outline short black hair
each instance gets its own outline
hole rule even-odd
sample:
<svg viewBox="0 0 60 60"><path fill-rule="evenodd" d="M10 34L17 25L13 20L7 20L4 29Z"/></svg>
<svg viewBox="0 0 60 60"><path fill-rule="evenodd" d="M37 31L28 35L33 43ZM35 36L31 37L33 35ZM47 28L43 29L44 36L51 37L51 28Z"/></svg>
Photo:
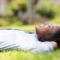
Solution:
<svg viewBox="0 0 60 60"><path fill-rule="evenodd" d="M44 41L53 41L57 42L57 43L60 49L60 29L59 29L50 35L48 36L50 37L42 36L38 37L38 40L43 42Z"/></svg>

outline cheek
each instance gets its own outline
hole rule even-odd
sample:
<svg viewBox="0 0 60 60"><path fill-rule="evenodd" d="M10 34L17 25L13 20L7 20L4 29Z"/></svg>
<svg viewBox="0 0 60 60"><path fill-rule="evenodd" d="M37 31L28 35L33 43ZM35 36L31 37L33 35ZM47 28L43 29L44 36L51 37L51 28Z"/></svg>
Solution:
<svg viewBox="0 0 60 60"><path fill-rule="evenodd" d="M51 29L47 28L48 29L44 29L43 33L45 36L49 36L51 33Z"/></svg>
<svg viewBox="0 0 60 60"><path fill-rule="evenodd" d="M42 34L49 34L51 32L49 28L43 28L41 31Z"/></svg>
<svg viewBox="0 0 60 60"><path fill-rule="evenodd" d="M46 27L43 31L47 33L48 32L51 30L47 28L46 30Z"/></svg>

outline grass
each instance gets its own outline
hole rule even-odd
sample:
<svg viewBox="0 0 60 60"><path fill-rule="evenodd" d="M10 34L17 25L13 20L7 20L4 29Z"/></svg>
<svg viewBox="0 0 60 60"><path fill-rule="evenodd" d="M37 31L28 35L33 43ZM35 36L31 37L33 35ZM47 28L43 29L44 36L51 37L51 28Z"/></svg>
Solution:
<svg viewBox="0 0 60 60"><path fill-rule="evenodd" d="M36 53L27 52L23 51L25 52L21 51L17 51L13 50L15 51L6 51L0 52L0 60L60 60L60 50L56 50L53 52L43 53L45 54L41 53L38 54Z"/></svg>
<svg viewBox="0 0 60 60"><path fill-rule="evenodd" d="M36 32L35 31L35 26L37 26L37 24L35 25L28 25L16 26L12 25L14 26L4 27L0 27L0 29L9 28L15 29L19 29L27 32L32 31Z"/></svg>
<svg viewBox="0 0 60 60"><path fill-rule="evenodd" d="M54 52L42 53L36 54L38 53L34 53L23 51L15 51L17 50L10 51L6 51L0 52L0 60L60 60L60 50L58 49L57 48ZM29 26L26 25L24 26L17 26L19 27L15 26L4 27L0 27L0 29L7 28L20 29L27 32L31 31L31 30L35 32L35 26L38 26L36 25L27 25Z"/></svg>

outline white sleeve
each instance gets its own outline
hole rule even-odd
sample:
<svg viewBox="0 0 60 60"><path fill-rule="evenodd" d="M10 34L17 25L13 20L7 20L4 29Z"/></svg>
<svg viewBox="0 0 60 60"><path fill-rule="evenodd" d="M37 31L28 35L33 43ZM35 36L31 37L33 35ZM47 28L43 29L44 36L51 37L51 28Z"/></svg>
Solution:
<svg viewBox="0 0 60 60"><path fill-rule="evenodd" d="M50 52L53 51L53 47L51 43L47 41L45 43L48 47Z"/></svg>
<svg viewBox="0 0 60 60"><path fill-rule="evenodd" d="M30 50L34 53L42 53L49 52L53 51L53 48L51 43L49 42L39 42L41 43L37 42L39 43L35 44L35 48L34 48Z"/></svg>

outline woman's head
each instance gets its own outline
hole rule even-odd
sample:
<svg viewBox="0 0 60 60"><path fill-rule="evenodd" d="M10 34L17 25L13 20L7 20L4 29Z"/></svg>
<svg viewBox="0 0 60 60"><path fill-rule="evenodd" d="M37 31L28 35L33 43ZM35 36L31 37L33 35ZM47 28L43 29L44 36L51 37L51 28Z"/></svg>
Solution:
<svg viewBox="0 0 60 60"><path fill-rule="evenodd" d="M59 29L60 29L60 26L56 25L58 24L50 24L50 25L46 23L45 23L42 25L36 26L36 32L37 36L46 36L47 37Z"/></svg>
<svg viewBox="0 0 60 60"><path fill-rule="evenodd" d="M53 24L49 25L46 23L42 24L44 25L36 26L36 32L38 40L43 41L56 41L60 47L60 26L56 25L58 24Z"/></svg>

